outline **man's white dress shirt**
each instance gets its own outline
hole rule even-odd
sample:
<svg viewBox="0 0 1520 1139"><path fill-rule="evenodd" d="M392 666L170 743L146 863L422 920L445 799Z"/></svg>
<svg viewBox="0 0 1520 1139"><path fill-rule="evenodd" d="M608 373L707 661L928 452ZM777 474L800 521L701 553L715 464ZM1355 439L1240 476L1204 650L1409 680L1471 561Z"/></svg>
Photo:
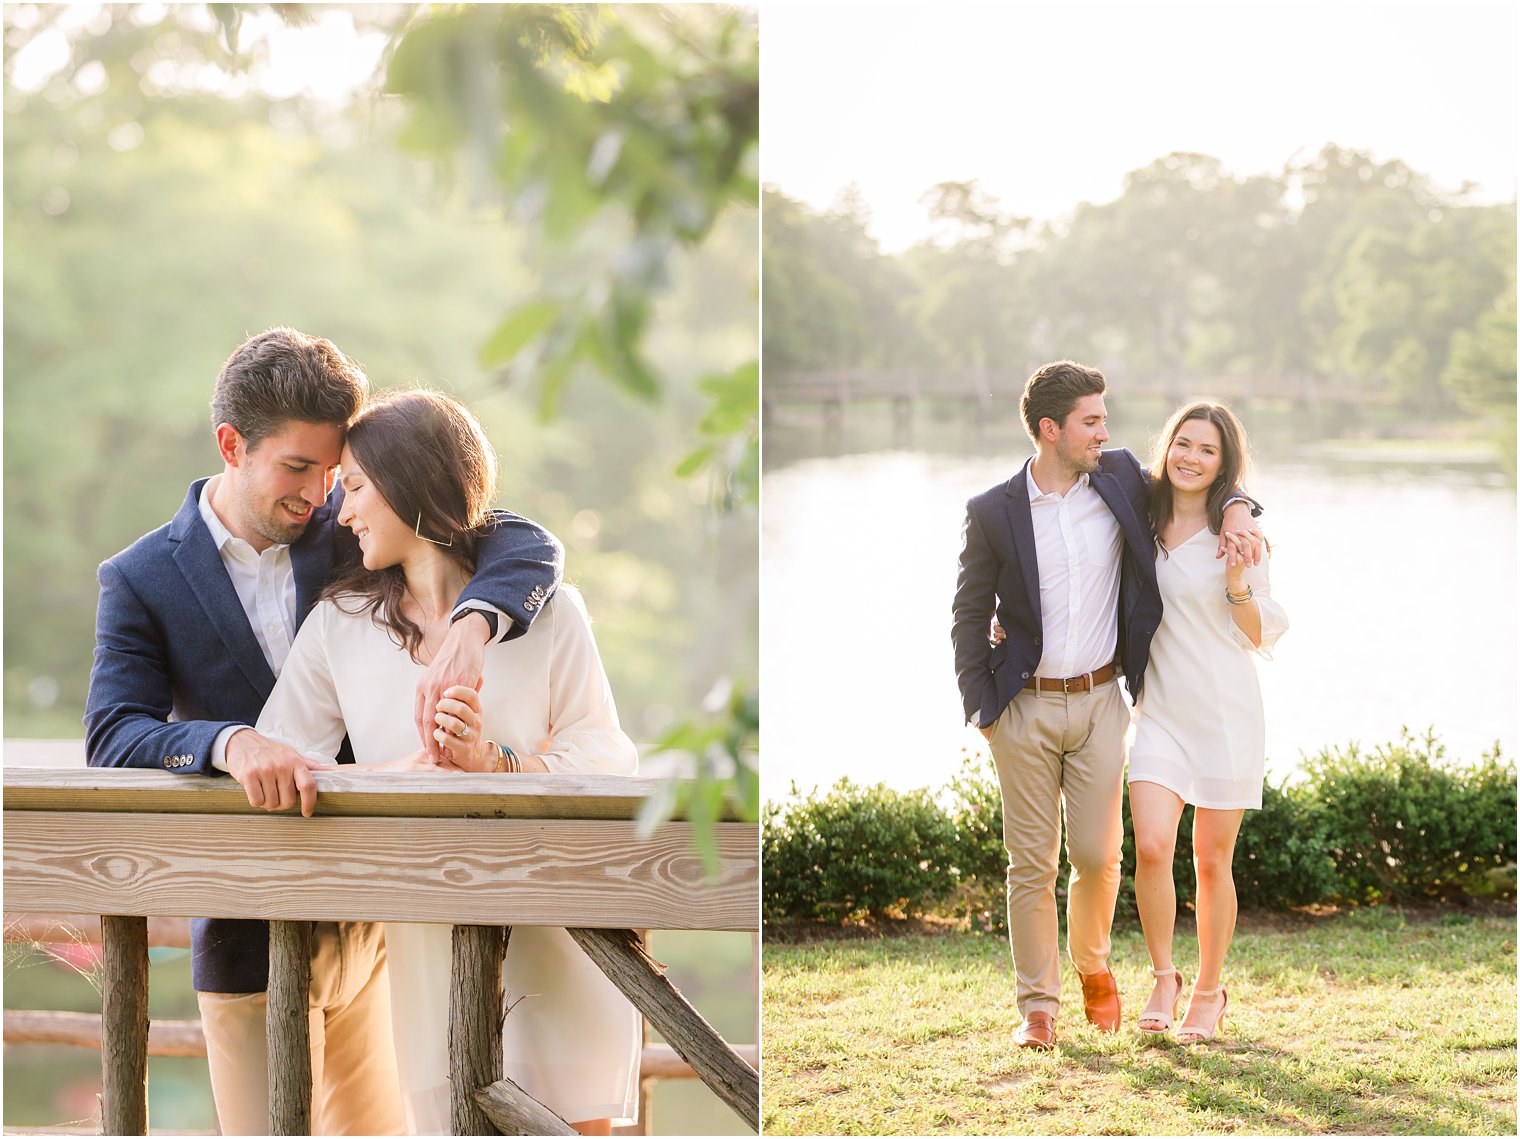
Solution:
<svg viewBox="0 0 1520 1139"><path fill-rule="evenodd" d="M1042 493L1035 480L1032 460L1026 472L1039 572L1043 653L1035 675L1062 679L1093 671L1113 661L1117 645L1121 534L1119 524L1084 472L1065 494Z"/></svg>

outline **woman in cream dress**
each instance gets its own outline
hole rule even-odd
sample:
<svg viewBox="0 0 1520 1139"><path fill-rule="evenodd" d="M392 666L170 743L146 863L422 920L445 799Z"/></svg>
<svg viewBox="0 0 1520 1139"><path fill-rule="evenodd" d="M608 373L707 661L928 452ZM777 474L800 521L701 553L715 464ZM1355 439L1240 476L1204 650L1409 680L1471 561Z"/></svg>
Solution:
<svg viewBox="0 0 1520 1139"><path fill-rule="evenodd" d="M1173 862L1178 825L1185 803L1195 806L1193 841L1198 875L1196 909L1200 956L1198 977L1177 1040L1190 1044L1212 1039L1222 1022L1229 998L1219 979L1237 916L1232 869L1234 847L1245 809L1260 809L1265 760L1264 710L1252 655L1266 656L1288 624L1283 610L1270 597L1267 562L1253 568L1244 548L1232 541L1223 564L1215 557L1224 501L1242 482L1245 435L1236 417L1222 404L1196 403L1181 408L1168 423L1152 461L1152 523L1157 542L1157 576L1165 613L1151 645L1144 684L1134 712L1134 735L1128 758L1128 778L1137 860L1134 888L1156 985L1138 1021L1142 1033L1162 1033L1169 1030L1187 983L1171 961L1176 904Z"/></svg>
<svg viewBox="0 0 1520 1139"><path fill-rule="evenodd" d="M302 628L257 728L315 758L331 759L346 731L357 763L392 770L434 770L417 746L412 706L417 678L447 631L450 614L471 571L472 531L484 521L495 490L495 459L475 419L455 401L433 392L407 392L373 405L354 423L340 461L346 500L339 520L359 537L364 568L330 588ZM452 688L438 707L436 736L444 746L444 767L453 770L634 773L637 750L621 729L583 603L573 588L561 587L523 636L486 647L482 689ZM605 1133L613 1120L631 1121L636 1111L640 1036L637 1012L563 929L521 926L511 931L504 972L509 1011L504 1026L505 1075L586 1134ZM411 1134L449 1133L448 1022L451 925L385 924L398 1070Z"/></svg>

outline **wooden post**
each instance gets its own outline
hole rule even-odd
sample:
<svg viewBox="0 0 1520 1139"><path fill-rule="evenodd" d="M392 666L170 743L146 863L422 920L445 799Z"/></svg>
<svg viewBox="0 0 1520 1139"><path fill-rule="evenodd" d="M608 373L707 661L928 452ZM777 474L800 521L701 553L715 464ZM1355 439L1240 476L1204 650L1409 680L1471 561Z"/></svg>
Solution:
<svg viewBox="0 0 1520 1139"><path fill-rule="evenodd" d="M503 1079L502 1017L503 1013L502 966L511 929L498 926L455 925L453 929L448 1041L451 1085L451 1130L454 1135L493 1135L502 1133L477 1100L477 1093Z"/></svg>
<svg viewBox="0 0 1520 1139"><path fill-rule="evenodd" d="M576 1131L559 1116L523 1091L516 1083L504 1077L499 1077L494 1083L480 1088L475 1094L474 1099L482 1113L490 1122L490 1130L461 1132L456 1129L454 1134L551 1135L577 1135Z"/></svg>
<svg viewBox="0 0 1520 1139"><path fill-rule="evenodd" d="M311 923L307 921L270 921L267 1015L269 1123L270 1135L311 1135L312 1078L309 1035Z"/></svg>
<svg viewBox="0 0 1520 1139"><path fill-rule="evenodd" d="M748 1066L664 976L659 965L645 952L633 930L570 928L567 932L691 1066L699 1077L752 1128L759 1131L759 1072Z"/></svg>
<svg viewBox="0 0 1520 1139"><path fill-rule="evenodd" d="M147 1135L148 953L146 917L134 916L101 916L101 932L103 956L102 1027L102 1133L108 1135Z"/></svg>

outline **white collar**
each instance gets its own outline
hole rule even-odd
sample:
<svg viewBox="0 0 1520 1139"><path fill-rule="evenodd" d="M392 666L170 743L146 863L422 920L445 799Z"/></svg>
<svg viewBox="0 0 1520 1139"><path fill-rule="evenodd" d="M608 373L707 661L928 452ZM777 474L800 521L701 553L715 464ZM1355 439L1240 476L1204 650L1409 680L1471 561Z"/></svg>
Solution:
<svg viewBox="0 0 1520 1139"><path fill-rule="evenodd" d="M1076 481L1067 491L1064 495L1053 492L1046 493L1041 491L1033 475L1032 458L1026 466L1026 480L1029 499L1031 503L1042 500L1058 500L1069 497L1075 492L1090 485L1090 476L1088 472L1082 472Z"/></svg>

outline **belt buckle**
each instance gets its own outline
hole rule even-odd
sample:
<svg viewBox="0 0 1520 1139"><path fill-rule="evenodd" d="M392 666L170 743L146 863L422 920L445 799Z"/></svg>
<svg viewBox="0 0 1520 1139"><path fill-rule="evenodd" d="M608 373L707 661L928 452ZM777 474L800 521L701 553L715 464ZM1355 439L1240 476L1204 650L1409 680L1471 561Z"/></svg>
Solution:
<svg viewBox="0 0 1520 1139"><path fill-rule="evenodd" d="M1071 681L1075 679L1080 679L1079 677L1075 678L1067 677L1069 678L1062 678L1062 688L1063 694L1069 694L1072 690L1070 687Z"/></svg>

